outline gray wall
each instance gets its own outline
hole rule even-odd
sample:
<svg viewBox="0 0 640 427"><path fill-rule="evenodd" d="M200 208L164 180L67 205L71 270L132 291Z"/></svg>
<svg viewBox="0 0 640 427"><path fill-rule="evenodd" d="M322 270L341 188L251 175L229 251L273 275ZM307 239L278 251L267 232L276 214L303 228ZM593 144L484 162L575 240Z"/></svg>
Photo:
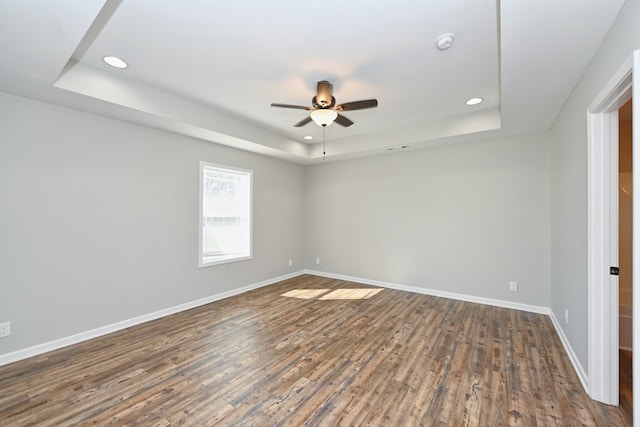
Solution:
<svg viewBox="0 0 640 427"><path fill-rule="evenodd" d="M0 339L0 354L4 354L273 278L301 269L303 248L304 170L301 166L165 132L0 93L0 321L11 321L12 336ZM199 160L253 169L254 173L254 258L247 261L197 269ZM294 267L288 267L288 259L293 259Z"/></svg>
<svg viewBox="0 0 640 427"><path fill-rule="evenodd" d="M589 105L635 49L640 49L640 26L637 21L640 16L640 0L627 0L597 53L561 112L551 131L552 144L551 153L551 226L552 232L551 253L552 257L551 280L551 307L558 319L563 318L565 308L569 309L571 321L567 326L561 321L561 326L585 371L588 365L587 296L587 131L586 112Z"/></svg>
<svg viewBox="0 0 640 427"><path fill-rule="evenodd" d="M490 141L481 141L308 167L306 179L306 267L321 271L399 284L546 307L550 304L549 273L549 142L547 133ZM508 283L511 279L519 282L519 293L508 292ZM314 264L319 256L321 265Z"/></svg>

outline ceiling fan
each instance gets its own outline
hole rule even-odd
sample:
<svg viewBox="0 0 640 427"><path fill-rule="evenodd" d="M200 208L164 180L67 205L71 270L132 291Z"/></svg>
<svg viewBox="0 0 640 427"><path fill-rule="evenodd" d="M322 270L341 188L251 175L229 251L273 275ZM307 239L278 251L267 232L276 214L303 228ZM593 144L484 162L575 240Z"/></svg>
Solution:
<svg viewBox="0 0 640 427"><path fill-rule="evenodd" d="M334 121L345 127L351 126L354 122L349 119L340 113L344 111L352 111L377 107L378 103L377 99L372 99L343 103L336 106L336 100L333 94L333 86L330 82L322 80L317 83L317 95L312 98L312 107L278 103L272 103L271 106L276 107L300 109L311 111L310 115L294 125L294 127L301 127L312 121L312 120L320 126L325 127L329 125Z"/></svg>

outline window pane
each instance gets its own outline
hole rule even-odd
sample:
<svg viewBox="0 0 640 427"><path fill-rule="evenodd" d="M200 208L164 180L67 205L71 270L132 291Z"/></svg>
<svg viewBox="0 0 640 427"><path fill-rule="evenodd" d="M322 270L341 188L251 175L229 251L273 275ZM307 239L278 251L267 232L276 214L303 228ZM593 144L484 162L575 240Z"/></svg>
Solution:
<svg viewBox="0 0 640 427"><path fill-rule="evenodd" d="M251 257L251 171L240 170L202 163L201 168L202 189L201 200L201 265L206 265Z"/></svg>

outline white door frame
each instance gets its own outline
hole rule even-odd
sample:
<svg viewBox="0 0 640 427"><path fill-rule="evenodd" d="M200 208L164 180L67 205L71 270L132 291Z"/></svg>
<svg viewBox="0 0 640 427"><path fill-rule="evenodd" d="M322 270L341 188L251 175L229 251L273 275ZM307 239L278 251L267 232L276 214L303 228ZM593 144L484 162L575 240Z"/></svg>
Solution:
<svg viewBox="0 0 640 427"><path fill-rule="evenodd" d="M634 69L640 71L640 51L635 51L594 100L587 111L588 133L588 313L588 392L593 399L612 405L618 405L618 310L618 277L610 275L609 266L618 266L618 175L618 109L633 96L633 134L637 136L640 129L638 84L633 85ZM640 302L634 273L633 284L633 349L635 350L635 331L640 331ZM640 272L640 251L634 250L640 247L640 227L634 227L633 244L634 249L633 262L634 271ZM639 210L636 206L637 178L640 174L634 174L633 192L634 208L634 224L640 224L636 219ZM634 148L633 161L635 171L640 169L640 151ZM640 366L640 353L633 351L634 366ZM640 384L640 375L636 376L640 369L635 369L633 385ZM635 403L640 401L640 392L634 395L634 410L640 406Z"/></svg>

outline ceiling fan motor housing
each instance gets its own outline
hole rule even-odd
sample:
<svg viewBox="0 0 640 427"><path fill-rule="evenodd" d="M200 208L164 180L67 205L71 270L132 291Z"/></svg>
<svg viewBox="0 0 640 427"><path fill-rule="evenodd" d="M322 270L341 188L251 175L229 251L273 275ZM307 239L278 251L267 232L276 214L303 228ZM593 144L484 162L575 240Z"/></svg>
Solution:
<svg viewBox="0 0 640 427"><path fill-rule="evenodd" d="M312 104L314 108L332 108L334 107L336 102L335 97L331 96L330 102L328 99L324 98L319 98L320 94L312 98Z"/></svg>

